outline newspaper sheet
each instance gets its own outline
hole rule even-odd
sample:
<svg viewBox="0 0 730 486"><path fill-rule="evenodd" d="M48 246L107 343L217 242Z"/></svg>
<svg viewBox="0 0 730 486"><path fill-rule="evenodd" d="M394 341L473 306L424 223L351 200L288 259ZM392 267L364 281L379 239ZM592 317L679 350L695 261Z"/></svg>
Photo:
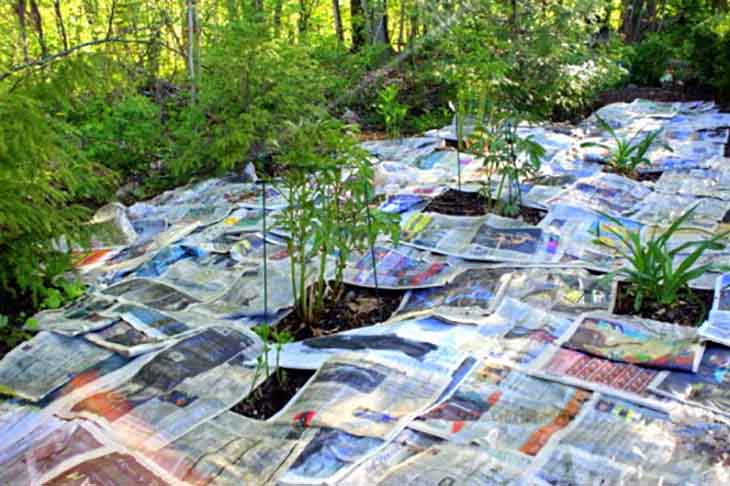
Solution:
<svg viewBox="0 0 730 486"><path fill-rule="evenodd" d="M591 356L571 349L559 348L550 358L547 363L531 370L530 373L539 377L597 391L629 400L647 406L661 410L666 409L668 400L652 396L649 392L649 386L659 373L659 371L630 364L611 361L606 359Z"/></svg>
<svg viewBox="0 0 730 486"><path fill-rule="evenodd" d="M168 285L145 278L133 278L121 282L102 291L104 295L115 297L127 302L141 304L156 309L168 311L179 311L184 310L192 305L201 302L196 299Z"/></svg>
<svg viewBox="0 0 730 486"><path fill-rule="evenodd" d="M685 425L671 422L666 415L628 402L597 396L590 404L584 406L573 426L559 441L550 455L546 454L544 464L537 474L539 478L550 482L606 476L609 484L638 484L715 485L728 484L730 473L726 466L728 431L726 427L718 424L705 424ZM579 480L578 484L587 484Z"/></svg>
<svg viewBox="0 0 730 486"><path fill-rule="evenodd" d="M263 230L264 213L262 209L239 208L234 210L226 217L218 223L197 229L195 232L189 235L183 240L183 244L200 247L208 251L220 252L222 253L230 250L231 242L235 242L243 236L249 233L259 232ZM267 211L267 216L273 224L273 217L271 211Z"/></svg>
<svg viewBox="0 0 730 486"><path fill-rule="evenodd" d="M389 248L377 245L373 250L376 264L374 269L377 274L373 275L373 259L371 253L367 252L355 261L349 261L343 272L343 279L345 283L366 287L375 287L387 289L411 289L435 287L443 286L451 280L460 270L447 263L431 261L424 253L408 247Z"/></svg>
<svg viewBox="0 0 730 486"><path fill-rule="evenodd" d="M690 196L672 195L663 194L655 192L646 197L637 207L637 212L633 213L631 217L643 223L664 226L668 225L690 209L694 208L693 212L683 225L687 227L694 227L712 231L723 218L730 208L730 201L724 201L716 199L702 198L695 198Z"/></svg>
<svg viewBox="0 0 730 486"><path fill-rule="evenodd" d="M566 335L559 341L562 346L607 359L650 367L686 371L696 371L700 363L704 349L694 328L629 316L620 316L604 312L589 312L578 317L572 333Z"/></svg>
<svg viewBox="0 0 730 486"><path fill-rule="evenodd" d="M121 477L127 482L120 484L132 484L162 486L177 484L173 478L169 477L165 471L156 467L141 456L119 451L110 451L101 455L97 455L67 468L54 477L44 480L43 484L49 486L119 486Z"/></svg>
<svg viewBox="0 0 730 486"><path fill-rule="evenodd" d="M623 245L616 233L625 235L627 231L642 232L643 224L627 218L616 217L618 224L602 214L589 210L563 204L554 204L547 216L539 223L540 227L560 234L563 245L560 263L580 265L602 271L615 269L623 263L618 251Z"/></svg>
<svg viewBox="0 0 730 486"><path fill-rule="evenodd" d="M476 368L446 401L433 408L413 422L410 427L448 440L453 443L477 444L496 449L507 449L533 456L537 454L554 435L570 424L583 405L591 396L590 392L565 385L534 378L503 365L486 362Z"/></svg>
<svg viewBox="0 0 730 486"><path fill-rule="evenodd" d="M375 355L341 354L328 359L282 411L270 419L277 424L291 424L303 427L335 428L354 435L389 440L395 437L410 421L438 399L444 389L449 385L451 374L421 365L418 361L408 358L393 359Z"/></svg>
<svg viewBox="0 0 730 486"><path fill-rule="evenodd" d="M617 216L633 211L638 203L650 194L651 190L641 183L615 174L605 173L599 173L597 175L577 180L574 184L547 202L548 207L559 203L588 208L595 211L601 211Z"/></svg>
<svg viewBox="0 0 730 486"><path fill-rule="evenodd" d="M46 480L57 476L90 458L121 451L120 447L108 440L100 429L92 423L84 421L65 421L46 415L43 422L29 432L21 443L16 443L0 454L0 480L2 484L18 486L46 484Z"/></svg>
<svg viewBox="0 0 730 486"><path fill-rule="evenodd" d="M417 454L442 441L441 439L406 428L391 441L387 443L373 455L362 462L337 483L342 486L361 486L365 484L379 484L385 475L387 471Z"/></svg>
<svg viewBox="0 0 730 486"><path fill-rule="evenodd" d="M408 245L442 254L475 260L488 261L493 260L537 263L558 261L559 255L560 237L558 235L513 219L490 215L479 217L450 216L433 213L419 213L414 215L403 225L401 239L402 243Z"/></svg>
<svg viewBox="0 0 730 486"><path fill-rule="evenodd" d="M649 389L655 393L726 415L730 415L730 348L717 345L709 345L706 349L700 366L696 373L677 371L665 371L659 374L650 385Z"/></svg>
<svg viewBox="0 0 730 486"><path fill-rule="evenodd" d="M525 465L516 460L509 461L508 458L502 457L485 448L447 443L434 446L410 458L401 464L391 469L379 485L384 486L422 485L427 486L456 485L481 485L490 486L523 484L522 479L525 473Z"/></svg>
<svg viewBox="0 0 730 486"><path fill-rule="evenodd" d="M716 322L726 322L730 323L730 273L722 273L717 279L715 285L713 303L710 314L710 320Z"/></svg>
<svg viewBox="0 0 730 486"><path fill-rule="evenodd" d="M110 248L127 246L135 242L138 236L132 225L126 215L126 209L122 204L116 203L110 203L99 209L94 215L88 225L92 235L91 240L91 248Z"/></svg>
<svg viewBox="0 0 730 486"><path fill-rule="evenodd" d="M569 331L572 325L571 319L537 308L525 303L509 298L504 298L496 309L495 313L485 319L480 326L480 333L492 337L493 344L486 347L487 356L496 361L523 369L531 369L546 361L556 350L555 342L565 333Z"/></svg>
<svg viewBox="0 0 730 486"><path fill-rule="evenodd" d="M386 140L370 141L362 143L361 146L366 150L382 160L399 161L406 163L411 164L433 152L442 145L441 139L434 137L415 137L396 140Z"/></svg>
<svg viewBox="0 0 730 486"><path fill-rule="evenodd" d="M293 461L304 443L291 428L273 425L229 412L225 412L193 429L150 456L158 466L185 483L192 485L231 485L261 486L273 484Z"/></svg>
<svg viewBox="0 0 730 486"><path fill-rule="evenodd" d="M689 196L714 197L725 201L730 200L730 171L726 166L722 168L716 167L695 169L687 171L665 171L656 183L655 188L658 192L673 194L675 193Z"/></svg>
<svg viewBox="0 0 730 486"><path fill-rule="evenodd" d="M385 200L380 204L379 209L382 212L390 214L399 214L407 211L420 210L424 209L431 200L427 197L422 195L412 194L392 194L387 196Z"/></svg>
<svg viewBox="0 0 730 486"><path fill-rule="evenodd" d="M72 338L44 331L11 351L0 362L0 391L6 394L16 396L31 401L39 401L54 390L63 385L79 373L111 356L111 352L79 338Z"/></svg>
<svg viewBox="0 0 730 486"><path fill-rule="evenodd" d="M261 340L250 331L213 326L185 339L164 350L146 355L129 365L67 395L54 404L53 410L64 417L84 417L101 424L123 443L141 449L156 450L183 435L193 428L230 408L250 390L256 371L243 365L245 361L254 358L262 352Z"/></svg>
<svg viewBox="0 0 730 486"><path fill-rule="evenodd" d="M730 320L716 321L710 320L704 322L698 330L698 334L700 338L706 341L722 344L726 346L730 346Z"/></svg>
<svg viewBox="0 0 730 486"><path fill-rule="evenodd" d="M401 319L430 314L449 320L479 323L483 318L491 313L501 297L502 279L506 274L510 273L511 267L486 267L482 268L469 268L458 274L453 280L442 287L410 291L405 295L401 304L390 320Z"/></svg>
<svg viewBox="0 0 730 486"><path fill-rule="evenodd" d="M545 267L515 269L509 276L505 277L504 296L519 300L532 306L553 312L575 316L583 312L596 310L611 311L615 300L615 287L612 281L604 276L595 276L582 269L569 269Z"/></svg>
<svg viewBox="0 0 730 486"><path fill-rule="evenodd" d="M116 303L115 299L96 294L86 294L64 308L42 311L33 316L32 320L36 321L38 330L51 331L68 336L74 336L106 327L116 320L116 315L107 313Z"/></svg>
<svg viewBox="0 0 730 486"><path fill-rule="evenodd" d="M345 352L360 356L390 356L394 359L416 360L423 366L430 366L447 373L449 369L455 369L464 359L463 353L476 350L486 345L486 339L481 336L477 327L472 325L453 324L434 318L424 317L362 328L322 337L313 338L284 345L280 357L280 366L285 368L306 369L317 369L330 357Z"/></svg>
<svg viewBox="0 0 730 486"><path fill-rule="evenodd" d="M126 356L136 356L170 344L170 339L179 339L189 334L196 332L202 328L216 325L229 326L234 324L228 321L221 321L190 311L165 313L142 306L123 303L113 308L121 318L109 326L98 331L85 334L84 338L96 344ZM236 321L236 325L242 324Z"/></svg>
<svg viewBox="0 0 730 486"><path fill-rule="evenodd" d="M281 484L319 484L325 482L332 484L339 484L340 478L347 474L356 465L372 455L386 443L380 438L356 436L337 429L325 428L317 428L289 469L281 478Z"/></svg>

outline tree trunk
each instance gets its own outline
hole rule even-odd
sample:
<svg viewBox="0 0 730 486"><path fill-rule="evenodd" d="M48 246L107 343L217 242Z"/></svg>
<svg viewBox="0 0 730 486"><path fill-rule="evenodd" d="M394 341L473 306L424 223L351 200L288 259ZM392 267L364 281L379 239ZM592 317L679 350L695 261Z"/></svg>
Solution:
<svg viewBox="0 0 730 486"><path fill-rule="evenodd" d="M30 9L31 19L38 37L39 44L41 49L41 56L45 57L48 53L43 30L41 14L36 0L30 0Z"/></svg>
<svg viewBox="0 0 730 486"><path fill-rule="evenodd" d="M195 69L196 65L195 60L195 35L197 18L196 17L196 0L187 0L187 50L187 60L189 75L191 86L191 102L195 102L197 93L196 88L196 73Z"/></svg>
<svg viewBox="0 0 730 486"><path fill-rule="evenodd" d="M60 4L60 0L54 0L54 9L56 18L56 22L58 33L62 41L64 50L67 50L69 48L67 35L66 32Z"/></svg>
<svg viewBox="0 0 730 486"><path fill-rule="evenodd" d="M352 39L352 50L355 51L359 50L366 42L365 33L365 23L364 12L362 4L362 0L350 0L351 21Z"/></svg>
<svg viewBox="0 0 730 486"><path fill-rule="evenodd" d="M397 46L398 44L398 50L401 51L404 49L405 45L404 41L405 19L405 0L400 0L399 19L399 28Z"/></svg>
<svg viewBox="0 0 730 486"><path fill-rule="evenodd" d="M274 33L276 38L280 38L281 28L281 24L282 8L283 0L275 0L273 19Z"/></svg>
<svg viewBox="0 0 730 486"><path fill-rule="evenodd" d="M340 9L339 0L332 0L334 26L339 46L344 43L344 35L342 22Z"/></svg>
<svg viewBox="0 0 730 486"><path fill-rule="evenodd" d="M390 39L388 23L387 0L382 0L382 2L375 18L373 41L374 44L382 44L390 46Z"/></svg>
<svg viewBox="0 0 730 486"><path fill-rule="evenodd" d="M27 63L29 60L28 44L26 28L26 0L17 0L15 7L16 7L16 13L18 18L20 35L24 61Z"/></svg>

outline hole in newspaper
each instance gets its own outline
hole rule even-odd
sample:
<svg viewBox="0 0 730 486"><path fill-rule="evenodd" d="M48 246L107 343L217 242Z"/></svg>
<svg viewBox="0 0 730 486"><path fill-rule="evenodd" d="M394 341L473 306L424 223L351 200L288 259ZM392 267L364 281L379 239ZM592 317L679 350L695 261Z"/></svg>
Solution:
<svg viewBox="0 0 730 486"><path fill-rule="evenodd" d="M234 412L252 418L263 420L269 419L282 409L316 371L312 370L281 369L279 375L275 371L245 398L231 409Z"/></svg>
<svg viewBox="0 0 730 486"><path fill-rule="evenodd" d="M713 290L691 289L687 292L679 294L677 301L670 306L666 306L651 300L644 300L638 313L634 311L634 295L630 293L629 287L625 282L618 285L614 314L633 315L664 322L672 322L687 326L697 326L703 323L707 318L713 302Z"/></svg>

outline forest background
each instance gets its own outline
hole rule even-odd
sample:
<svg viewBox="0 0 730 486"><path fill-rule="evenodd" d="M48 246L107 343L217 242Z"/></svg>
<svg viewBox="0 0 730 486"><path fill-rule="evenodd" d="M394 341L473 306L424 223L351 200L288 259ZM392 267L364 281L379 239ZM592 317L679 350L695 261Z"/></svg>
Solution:
<svg viewBox="0 0 730 486"><path fill-rule="evenodd" d="M98 206L117 198L128 204L201 177L232 171L252 161L261 173L302 148L297 132L333 119L342 137L354 137L351 123L356 122L363 131L383 131L386 113L403 111L401 132L416 133L450 123L454 104L469 108L479 101L528 120L575 121L592 110L602 94L630 86L663 86L682 97L694 92L726 104L730 99L730 16L727 0L4 0L0 6L0 341L10 346L28 336L19 328L36 309L58 307L84 292L82 286L66 276L72 258L54 243L60 235L82 245L87 237L84 223Z"/></svg>

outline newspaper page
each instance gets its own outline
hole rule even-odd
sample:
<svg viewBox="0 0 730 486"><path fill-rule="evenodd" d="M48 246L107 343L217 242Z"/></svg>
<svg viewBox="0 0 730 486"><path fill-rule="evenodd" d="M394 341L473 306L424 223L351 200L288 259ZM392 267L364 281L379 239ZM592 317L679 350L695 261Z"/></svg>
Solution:
<svg viewBox="0 0 730 486"><path fill-rule="evenodd" d="M49 486L119 486L121 478L132 478L133 484L161 486L178 484L164 470L157 468L143 457L126 452L118 451L110 451L100 455L96 454L84 461L72 465L55 476L43 479L43 484Z"/></svg>
<svg viewBox="0 0 730 486"><path fill-rule="evenodd" d="M668 171L664 172L656 183L655 187L656 191L669 194L678 194L690 196L705 197L713 197L725 201L730 200L730 170L725 166L713 166L706 168L700 168L687 171Z"/></svg>
<svg viewBox="0 0 730 486"><path fill-rule="evenodd" d="M361 486L365 484L378 484L387 473L387 471L417 454L443 441L441 439L409 429L405 429L391 441L387 443L373 455L359 464L348 474L337 482L342 486Z"/></svg>
<svg viewBox="0 0 730 486"><path fill-rule="evenodd" d="M46 415L43 423L30 432L21 443L17 443L0 454L0 483L17 486L43 484L43 478L51 478L91 456L118 451L118 448L107 439L99 428L92 423L78 420L70 421L60 420L50 415Z"/></svg>
<svg viewBox="0 0 730 486"><path fill-rule="evenodd" d="M694 227L712 232L730 209L730 201L723 201L718 199L698 198L687 196L662 194L655 192L646 197L638 206L636 211L631 217L645 224L666 226L694 207L693 213L682 224L686 227Z"/></svg>
<svg viewBox="0 0 730 486"><path fill-rule="evenodd" d="M116 303L115 299L96 294L87 293L66 307L59 309L41 311L31 318L37 323L37 330L51 331L68 336L74 336L106 327L116 320L116 316L107 313Z"/></svg>
<svg viewBox="0 0 730 486"><path fill-rule="evenodd" d="M564 334L570 331L573 324L571 319L537 308L511 298L504 298L496 309L495 313L485 319L480 326L480 333L492 336L493 344L486 347L486 353L489 358L496 361L523 369L529 369L537 366L549 358L555 351L556 347L554 343Z"/></svg>
<svg viewBox="0 0 730 486"><path fill-rule="evenodd" d="M493 311L500 299L503 286L503 277L509 274L512 268L505 267L466 268L450 282L441 287L428 289L414 290L407 293L391 319L402 319L431 314L449 320L478 323Z"/></svg>
<svg viewBox="0 0 730 486"><path fill-rule="evenodd" d="M573 426L561 438L551 454L546 454L544 464L536 476L549 482L570 480L570 478L600 477L605 473L607 478L623 479L629 484L721 485L730 482L730 472L726 466L728 431L726 426L718 424L698 424L690 425L671 422L666 415L629 402L603 397L597 397L589 404L584 406Z"/></svg>
<svg viewBox="0 0 730 486"><path fill-rule="evenodd" d="M525 465L516 460L508 462L507 458L497 456L489 450L482 447L452 444L448 443L434 446L410 458L401 464L391 469L386 476L378 485L383 486L399 486L415 484L429 486L467 484L495 486L500 485L514 485L521 484L526 469Z"/></svg>
<svg viewBox="0 0 730 486"><path fill-rule="evenodd" d="M186 484L203 486L211 484L236 486L244 484L248 486L261 486L273 484L293 461L304 444L298 433L294 433L290 427L283 427L252 419L227 411L193 429L150 456L158 466Z"/></svg>
<svg viewBox="0 0 730 486"><path fill-rule="evenodd" d="M420 210L424 209L430 201L430 198L424 195L412 194L402 194L398 193L388 195L380 205L379 210L384 213L391 214L399 214L407 211Z"/></svg>
<svg viewBox="0 0 730 486"><path fill-rule="evenodd" d="M444 373L457 367L463 360L465 354L486 345L486 339L481 336L476 326L455 324L434 318L424 317L367 327L326 336L307 339L302 341L285 344L280 355L280 366L285 368L306 369L317 369L330 357L342 353L366 356L390 356L394 359L417 360L421 365L442 369Z"/></svg>
<svg viewBox="0 0 730 486"><path fill-rule="evenodd" d="M508 261L537 263L557 261L559 257L560 236L517 220L491 215L480 217L450 216L433 213L417 213L405 222L402 229L401 243L442 254L482 261Z"/></svg>
<svg viewBox="0 0 730 486"><path fill-rule="evenodd" d="M730 320L716 321L710 320L704 322L698 330L698 334L703 340L721 344L726 346L730 346Z"/></svg>
<svg viewBox="0 0 730 486"><path fill-rule="evenodd" d="M706 349L701 363L696 373L681 371L666 371L659 374L650 385L649 389L658 394L710 410L714 412L730 416L730 374L730 348L717 345L708 345Z"/></svg>
<svg viewBox="0 0 730 486"><path fill-rule="evenodd" d="M620 316L604 312L589 312L578 317L572 334L566 336L559 342L562 346L607 359L650 367L686 371L696 371L700 363L704 349L694 328L629 316Z"/></svg>
<svg viewBox="0 0 730 486"><path fill-rule="evenodd" d="M94 215L88 225L92 235L91 240L91 248L110 248L128 246L135 242L138 236L132 225L126 215L126 209L121 203L110 203L99 209Z"/></svg>
<svg viewBox="0 0 730 486"><path fill-rule="evenodd" d="M641 183L615 174L605 173L599 173L593 176L577 180L572 186L546 202L549 207L559 203L588 208L595 211L605 212L615 216L619 216L634 210L638 203L650 194L651 190Z"/></svg>
<svg viewBox="0 0 730 486"><path fill-rule="evenodd" d="M649 386L661 371L641 367L627 363L616 362L601 358L591 356L571 349L559 348L549 359L547 363L530 370L530 374L538 377L592 390L623 398L650 407L661 410L665 410L668 400L653 396L649 392Z"/></svg>
<svg viewBox="0 0 730 486"><path fill-rule="evenodd" d="M168 285L145 278L133 278L121 282L102 291L104 295L115 297L124 301L141 304L156 309L168 311L180 311L185 309L194 304L201 303L198 300Z"/></svg>
<svg viewBox="0 0 730 486"><path fill-rule="evenodd" d="M611 279L602 275L596 276L582 269L570 269L547 267L526 268L516 269L505 279L504 296L512 298L538 308L572 316L576 316L581 313L596 310L609 311L613 309L615 298L615 288Z"/></svg>
<svg viewBox="0 0 730 486"><path fill-rule="evenodd" d="M615 233L626 235L627 231L642 232L643 225L630 219L620 217L616 218L618 223L603 215L593 211L563 204L554 204L545 218L541 221L539 226L547 230L560 234L563 244L563 249L559 263L579 265L601 271L613 270L620 266L623 261L618 251L623 244Z"/></svg>
<svg viewBox="0 0 730 486"><path fill-rule="evenodd" d="M320 484L325 482L331 484L339 484L339 479L348 473L356 465L372 455L386 443L380 438L353 435L338 429L326 428L318 428L288 469L286 473L281 476L280 482L284 484Z"/></svg>
<svg viewBox="0 0 730 486"><path fill-rule="evenodd" d="M717 279L715 285L713 303L710 313L710 320L714 322L726 322L730 323L730 273L722 273Z"/></svg>
<svg viewBox="0 0 730 486"><path fill-rule="evenodd" d="M451 373L422 366L418 361L408 358L395 360L375 355L341 354L328 359L282 411L270 419L277 424L292 424L304 427L335 428L354 435L377 438L388 441L393 438L416 416L437 400L450 381Z"/></svg>
<svg viewBox="0 0 730 486"><path fill-rule="evenodd" d="M413 137L397 140L386 140L368 141L361 144L364 149L382 160L399 161L411 164L433 152L443 144L442 139L435 137Z"/></svg>
<svg viewBox="0 0 730 486"><path fill-rule="evenodd" d="M184 239L182 244L201 247L207 251L221 252L222 253L230 250L230 245L227 241L231 239L235 240L236 234L240 237L248 233L262 232L264 215L263 209L237 208L219 222L212 225L199 228ZM267 216L273 223L273 216L267 208Z"/></svg>
<svg viewBox="0 0 730 486"><path fill-rule="evenodd" d="M245 265L227 254L212 253L204 255L181 259L164 268L158 277L151 277L154 280L179 290L201 302L207 302L220 296L229 289L245 270L249 269L251 265Z"/></svg>
<svg viewBox="0 0 730 486"><path fill-rule="evenodd" d="M58 400L53 409L62 417L84 417L101 424L123 443L142 449L155 450L185 434L191 429L230 408L250 390L256 371L243 365L246 360L253 359L263 351L260 339L250 331L212 326L161 351L143 356L135 362L92 383Z"/></svg>
<svg viewBox="0 0 730 486"><path fill-rule="evenodd" d="M571 386L534 378L503 365L486 362L476 368L446 401L433 408L413 422L410 427L448 440L453 443L477 444L496 449L507 449L533 456L539 453L552 436L570 424L586 401L590 398L591 393Z"/></svg>
<svg viewBox="0 0 730 486"><path fill-rule="evenodd" d="M388 248L376 245L373 250L375 261L375 275L373 275L373 259L370 252L366 252L355 261L349 261L343 272L343 282L353 285L365 287L376 287L386 289L414 289L444 286L460 271L449 263L430 261L423 253L407 247Z"/></svg>
<svg viewBox="0 0 730 486"><path fill-rule="evenodd" d="M57 388L63 385L79 373L111 356L111 352L88 342L84 339L69 337L45 331L42 331L33 338L7 353L0 363L0 391L5 394L19 397L34 402L40 400Z"/></svg>

